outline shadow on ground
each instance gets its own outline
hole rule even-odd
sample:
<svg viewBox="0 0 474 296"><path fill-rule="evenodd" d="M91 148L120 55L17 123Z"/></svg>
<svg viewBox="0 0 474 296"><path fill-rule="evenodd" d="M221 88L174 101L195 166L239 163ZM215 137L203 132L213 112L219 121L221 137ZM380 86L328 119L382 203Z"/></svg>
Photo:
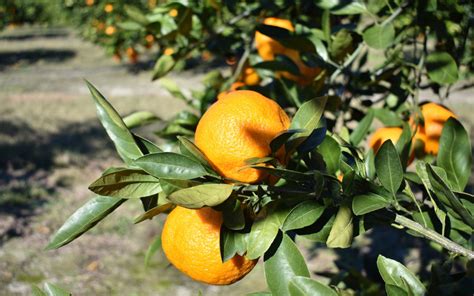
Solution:
<svg viewBox="0 0 474 296"><path fill-rule="evenodd" d="M29 65L34 64L40 61L46 61L52 63L58 63L72 58L76 55L75 51L70 50L50 49L36 48L38 49L33 49L18 51L6 51L0 52L0 71L2 71L21 62Z"/></svg>
<svg viewBox="0 0 474 296"><path fill-rule="evenodd" d="M0 40L11 41L27 41L32 39L47 38L63 38L68 36L67 32L63 30L59 31L51 31L41 32L22 34L10 35L0 36Z"/></svg>
<svg viewBox="0 0 474 296"><path fill-rule="evenodd" d="M17 220L23 220L35 214L36 210L40 207L61 188L68 187L72 181L65 178L50 178L56 168L66 168L71 166L82 167L95 159L103 159L113 154L113 146L107 137L102 127L96 123L76 123L64 125L59 132L51 133L40 133L25 122L0 120L0 216L8 216ZM15 227L11 228L0 227L0 244L9 238L21 235L22 230ZM15 223L21 226L22 223Z"/></svg>

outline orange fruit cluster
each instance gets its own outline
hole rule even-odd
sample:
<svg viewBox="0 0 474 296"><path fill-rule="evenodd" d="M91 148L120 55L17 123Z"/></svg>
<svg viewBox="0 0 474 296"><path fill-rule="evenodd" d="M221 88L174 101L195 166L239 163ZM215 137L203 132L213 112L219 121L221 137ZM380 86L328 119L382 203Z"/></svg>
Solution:
<svg viewBox="0 0 474 296"><path fill-rule="evenodd" d="M261 158L269 156L271 152L269 144L275 136L289 128L290 120L282 108L274 101L256 92L247 90L238 90L222 94L219 100L210 107L202 117L198 124L195 135L195 143L208 159L213 168L223 177L246 183L256 183L266 180L268 174L260 170L246 167L245 160L256 157ZM285 152L283 148L275 156L282 164L285 160Z"/></svg>
<svg viewBox="0 0 474 296"><path fill-rule="evenodd" d="M439 142L444 124L451 117L456 118L456 115L442 105L430 102L420 106L422 116L424 120L417 128L413 117L410 118L409 122L411 127L416 131L413 137L413 142L416 146L420 142L424 145L423 152L427 154L437 155L439 148ZM378 129L371 137L369 141L369 146L376 152L385 141L390 140L395 144L402 134L402 129L399 127L384 127ZM411 161L414 156L412 152Z"/></svg>
<svg viewBox="0 0 474 296"><path fill-rule="evenodd" d="M257 31L255 35L255 44L259 54L264 61L270 61L275 59L276 55L284 55L291 59L298 67L300 75L295 75L285 71L277 73L286 78L294 81L301 85L307 85L311 83L317 75L321 72L321 68L309 67L303 62L300 54L297 50L288 48L284 46L276 40L272 39L272 38ZM267 18L262 22L266 25L268 25L282 28L292 32L294 31L294 25L288 20L270 17L272 18Z"/></svg>
<svg viewBox="0 0 474 296"><path fill-rule="evenodd" d="M169 261L179 270L193 279L207 284L218 285L229 285L241 279L253 269L258 260L249 260L242 256L237 255L225 262L222 262L220 252L220 230L223 220L221 212L216 211L209 207L198 209L189 209L178 206L169 214L164 225L162 236L162 247L165 254Z"/></svg>

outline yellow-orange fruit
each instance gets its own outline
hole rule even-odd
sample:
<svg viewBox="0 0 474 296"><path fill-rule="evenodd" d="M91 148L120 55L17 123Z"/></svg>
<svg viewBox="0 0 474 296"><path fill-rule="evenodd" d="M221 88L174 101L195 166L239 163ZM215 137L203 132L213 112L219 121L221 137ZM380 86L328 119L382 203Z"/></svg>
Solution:
<svg viewBox="0 0 474 296"><path fill-rule="evenodd" d="M116 30L115 26L109 25L111 26L107 26L105 30L105 34L110 36L111 35L115 34Z"/></svg>
<svg viewBox="0 0 474 296"><path fill-rule="evenodd" d="M294 81L301 85L307 85L311 83L317 75L321 72L321 68L311 67L308 66L302 61L300 52L293 49L287 48L277 41L268 36L257 31L255 35L255 44L259 54L264 61L274 60L276 55L285 55L291 59L298 67L300 75L295 75L285 71L283 72L278 72L277 74ZM295 28L289 20L274 18L267 18L262 22L267 25L283 28L293 32Z"/></svg>
<svg viewBox="0 0 474 296"><path fill-rule="evenodd" d="M104 7L104 11L107 13L111 13L112 12L114 8L112 4L108 3L110 4L106 4Z"/></svg>
<svg viewBox="0 0 474 296"><path fill-rule="evenodd" d="M205 283L215 285L229 285L241 279L253 269L258 260L249 260L242 256L237 255L225 262L222 262L220 252L220 230L223 220L221 212L219 212L207 207L199 209L189 209L178 206L169 214L164 225L162 236L162 247L165 254L169 261L179 270L193 279Z"/></svg>
<svg viewBox="0 0 474 296"><path fill-rule="evenodd" d="M197 146L205 155L213 167L221 176L246 183L257 183L265 180L269 174L253 168L244 168L246 165L245 160L255 157L261 158L271 155L270 142L275 136L289 128L290 120L282 108L274 101L256 92L247 90L238 90L223 94L204 114L198 124L195 135L195 142ZM281 149L276 156L280 162L285 163L285 150Z"/></svg>
<svg viewBox="0 0 474 296"><path fill-rule="evenodd" d="M391 140L395 145L396 143L400 137L403 131L401 128L397 127L382 127L384 128L380 128L374 133L373 133L369 141L369 147L370 147L375 151L373 152L377 152L378 150L386 140Z"/></svg>

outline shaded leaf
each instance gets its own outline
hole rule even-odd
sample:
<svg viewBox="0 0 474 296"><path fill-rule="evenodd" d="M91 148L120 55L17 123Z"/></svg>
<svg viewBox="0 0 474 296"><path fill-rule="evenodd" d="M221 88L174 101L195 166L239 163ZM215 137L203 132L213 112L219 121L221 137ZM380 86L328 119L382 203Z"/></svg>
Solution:
<svg viewBox="0 0 474 296"><path fill-rule="evenodd" d="M156 115L151 112L147 111L138 111L140 112L135 112L123 118L123 120L126 126L130 129L146 125L159 119Z"/></svg>
<svg viewBox="0 0 474 296"><path fill-rule="evenodd" d="M458 68L456 63L452 56L446 52L433 52L427 56L426 61L426 66L428 73L429 78L434 82L441 84L450 84L456 82L458 79Z"/></svg>
<svg viewBox="0 0 474 296"><path fill-rule="evenodd" d="M326 165L326 169L329 174L335 174L339 170L340 164L341 152L341 148L336 140L327 134L324 140L317 149L319 153L323 156L324 161Z"/></svg>
<svg viewBox="0 0 474 296"><path fill-rule="evenodd" d="M290 125L290 129L302 129L306 131L301 133L302 136L308 136L312 131L318 127L320 119L323 114L324 110L327 100L327 95L322 97L315 98L304 103L301 106L297 111Z"/></svg>
<svg viewBox="0 0 474 296"><path fill-rule="evenodd" d="M384 197L374 193L369 193L362 195L358 195L354 197L352 203L352 207L354 214L359 216L380 209L384 208L391 203Z"/></svg>
<svg viewBox="0 0 474 296"><path fill-rule="evenodd" d="M395 27L390 23L383 25L375 25L365 30L363 34L363 38L366 43L371 47L377 49L384 49L390 46L394 42L395 36Z"/></svg>
<svg viewBox="0 0 474 296"><path fill-rule="evenodd" d="M152 218L160 214L165 213L171 210L174 206L174 205L170 203L166 203L166 204L159 205L147 211L135 219L134 222L136 224Z"/></svg>
<svg viewBox="0 0 474 296"><path fill-rule="evenodd" d="M377 175L379 179L383 186L393 194L397 194L396 193L400 187L403 180L403 170L398 153L391 140L388 140L383 143L381 147L378 151L375 157L375 166Z"/></svg>

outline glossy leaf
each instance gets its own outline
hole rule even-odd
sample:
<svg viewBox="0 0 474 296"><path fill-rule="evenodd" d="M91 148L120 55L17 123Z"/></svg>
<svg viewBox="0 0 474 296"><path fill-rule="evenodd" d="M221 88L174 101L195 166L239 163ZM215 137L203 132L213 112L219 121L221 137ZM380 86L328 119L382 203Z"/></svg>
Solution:
<svg viewBox="0 0 474 296"><path fill-rule="evenodd" d="M249 233L247 252L247 257L250 259L255 259L261 256L269 249L276 237L280 228L283 224L285 220L289 213L288 209L283 211L276 211L271 213L264 218L253 223L250 234Z"/></svg>
<svg viewBox="0 0 474 296"><path fill-rule="evenodd" d="M354 197L352 203L352 207L354 214L360 216L374 211L380 209L384 208L391 203L384 197L374 193L368 193L363 195L358 195Z"/></svg>
<svg viewBox="0 0 474 296"><path fill-rule="evenodd" d="M48 296L68 296L72 295L71 293L56 285L49 283L47 283L43 286L45 287L45 291Z"/></svg>
<svg viewBox="0 0 474 296"><path fill-rule="evenodd" d="M221 228L220 246L221 250L221 258L223 263L233 258L236 254L242 255L246 252L247 246L247 241L248 233L227 230L226 228Z"/></svg>
<svg viewBox="0 0 474 296"><path fill-rule="evenodd" d="M327 134L324 140L317 149L319 153L323 156L324 161L326 165L326 169L329 174L335 174L339 169L340 165L341 153L341 148L337 141L332 137Z"/></svg>
<svg viewBox="0 0 474 296"><path fill-rule="evenodd" d="M377 259L377 266L381 276L384 281L387 285L391 285L400 288L404 291L410 295L423 295L426 293L426 289L419 279L404 266L400 263L394 260L385 257L380 254Z"/></svg>
<svg viewBox="0 0 474 296"><path fill-rule="evenodd" d="M204 184L179 190L174 192L168 196L168 199L174 203L188 208L200 208L204 206L212 207L220 204L229 198L233 191L233 186L229 184Z"/></svg>
<svg viewBox="0 0 474 296"><path fill-rule="evenodd" d="M89 186L89 189L99 195L121 198L139 198L156 194L161 192L161 187L158 179L139 169L124 169L103 175Z"/></svg>
<svg viewBox="0 0 474 296"><path fill-rule="evenodd" d="M389 141L385 141L377 153L375 157L375 166L377 175L379 179L383 186L393 194L397 192L400 187L403 180L403 170L398 153L391 140L387 140Z"/></svg>
<svg viewBox="0 0 474 296"><path fill-rule="evenodd" d="M446 171L449 182L455 190L463 191L468 182L471 171L472 163L472 156L469 136L459 121L451 117L444 125L440 140L440 144L437 159L437 165L441 167Z"/></svg>
<svg viewBox="0 0 474 296"><path fill-rule="evenodd" d="M350 247L352 242L353 236L353 219L352 212L350 208L346 206L341 206L338 211L330 232L326 242L327 246L331 248L346 248Z"/></svg>
<svg viewBox="0 0 474 296"><path fill-rule="evenodd" d="M365 30L363 34L363 38L366 43L371 47L375 49L384 49L390 46L394 42L395 36L395 29L393 25L389 23L384 25L375 25Z"/></svg>
<svg viewBox="0 0 474 296"><path fill-rule="evenodd" d="M441 84L452 84L458 80L458 68L456 62L450 54L446 52L433 52L427 56L426 61L426 66L428 73L429 78L434 82Z"/></svg>
<svg viewBox="0 0 474 296"><path fill-rule="evenodd" d="M303 228L312 224L316 222L317 220L322 214L325 208L325 207L313 201L306 201L299 204L293 208L287 217L282 227L282 231L288 231L290 230Z"/></svg>
<svg viewBox="0 0 474 296"><path fill-rule="evenodd" d="M168 152L164 152L160 153L155 153L143 156L134 161L134 165L138 166L151 175L158 178L185 180L196 178L206 175L206 171L201 164L185 156L179 154Z"/></svg>
<svg viewBox="0 0 474 296"><path fill-rule="evenodd" d="M160 78L164 76L170 72L175 66L176 62L172 56L168 55L162 55L156 62L153 71L152 81Z"/></svg>
<svg viewBox="0 0 474 296"><path fill-rule="evenodd" d="M264 263L265 275L268 286L273 294L278 295L289 295L289 282L296 276L303 276L309 278L310 274L307 267L304 259L295 244L287 234L280 234L280 239L277 239L272 247L277 250L272 249L265 254Z"/></svg>
<svg viewBox="0 0 474 296"><path fill-rule="evenodd" d="M302 129L306 131L301 133L302 136L308 136L312 131L318 127L320 119L322 117L327 100L327 96L322 97L318 97L303 103L294 116L289 129Z"/></svg>
<svg viewBox="0 0 474 296"><path fill-rule="evenodd" d="M178 136L178 140L180 141L181 147L180 145L180 150L184 155L191 156L202 164L208 166L209 166L209 164L205 156L193 142L186 138L181 136Z"/></svg>
<svg viewBox="0 0 474 296"><path fill-rule="evenodd" d="M314 150L314 149L322 143L325 137L326 133L326 127L321 127L323 128L318 128L314 129L302 143L298 145L297 149L300 154L304 154Z"/></svg>
<svg viewBox="0 0 474 296"><path fill-rule="evenodd" d="M90 91L95 102L96 107L99 119L101 122L107 133L114 144L118 153L125 162L129 163L133 160L143 155L136 142L135 141L133 136L118 113L100 92L90 83L87 80L86 83Z"/></svg>
<svg viewBox="0 0 474 296"><path fill-rule="evenodd" d="M45 249L47 250L56 249L65 245L77 238L90 229L121 205L126 200L100 196L96 196L90 200L80 208L74 212L54 235Z"/></svg>
<svg viewBox="0 0 474 296"><path fill-rule="evenodd" d="M289 291L291 296L338 296L339 294L334 290L328 286L322 283L310 278L302 276L295 276L290 280L289 287Z"/></svg>
<svg viewBox="0 0 474 296"><path fill-rule="evenodd" d="M142 137L132 133L133 136L142 153L142 154L146 155L146 154L162 152L162 151L157 145L150 141Z"/></svg>
<svg viewBox="0 0 474 296"><path fill-rule="evenodd" d="M304 131L305 130L296 130L292 129L294 130L287 130L280 133L274 138L272 140L270 143L270 146L272 153L276 153L294 134Z"/></svg>

